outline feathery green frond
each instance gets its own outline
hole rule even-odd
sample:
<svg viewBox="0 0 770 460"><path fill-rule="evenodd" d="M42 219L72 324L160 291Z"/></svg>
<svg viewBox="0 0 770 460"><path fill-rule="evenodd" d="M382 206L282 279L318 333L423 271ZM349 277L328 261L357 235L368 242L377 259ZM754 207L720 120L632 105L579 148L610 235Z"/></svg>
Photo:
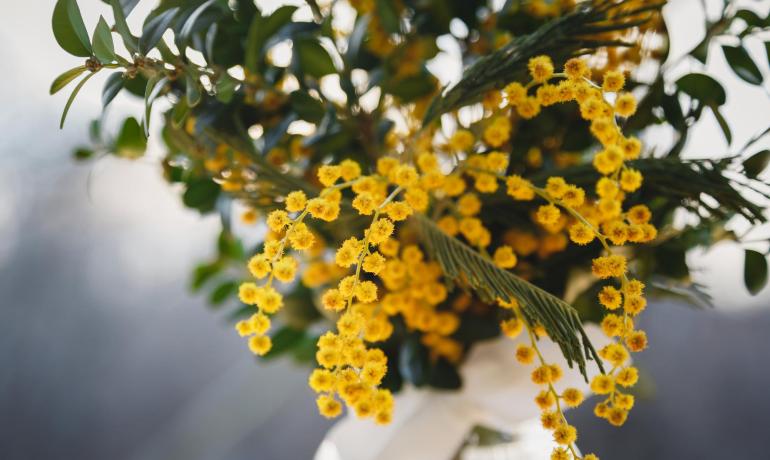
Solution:
<svg viewBox="0 0 770 460"><path fill-rule="evenodd" d="M462 280L468 283L485 302L494 303L497 298L509 301L514 298L523 304L522 312L530 323L542 324L551 339L559 345L570 367L573 362L577 364L582 374L586 376L586 359L593 359L603 371L602 365L582 326L577 311L564 301L553 295L513 274L496 266L467 245L443 232L428 217L417 213L414 218L419 225L422 241L430 254L441 266L446 276L455 280Z"/></svg>
<svg viewBox="0 0 770 460"><path fill-rule="evenodd" d="M592 34L621 30L637 26L647 21L650 15L662 7L663 2L655 2L632 11L625 11L621 8L626 2L614 2L598 1L579 5L573 12L548 22L531 34L518 37L495 52L481 58L468 68L459 82L444 94L436 97L431 104L424 118L423 124L427 125L442 114L476 101L488 91L503 88L507 83L519 79L526 72L528 60L537 55L546 54L553 58L555 62L562 62L571 56L583 54L588 50L603 46L628 46L624 42L599 40Z"/></svg>

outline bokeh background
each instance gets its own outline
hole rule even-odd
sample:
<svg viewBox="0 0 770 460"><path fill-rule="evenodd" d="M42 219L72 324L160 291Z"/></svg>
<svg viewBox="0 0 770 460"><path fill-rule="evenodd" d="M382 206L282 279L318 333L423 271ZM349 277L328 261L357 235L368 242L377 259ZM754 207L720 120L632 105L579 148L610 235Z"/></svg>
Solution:
<svg viewBox="0 0 770 460"><path fill-rule="evenodd" d="M284 359L258 366L223 314L188 292L192 265L212 255L219 224L217 218L203 216L182 207L178 191L164 182L158 164L149 158L131 162L111 158L80 165L71 160L72 148L86 141L88 121L100 114L100 76L93 79L79 95L63 131L57 127L67 90L51 98L47 90L54 76L78 62L57 47L49 27L54 0L0 1L0 60L3 64L0 85L0 416L0 459L117 459L309 459L330 424L319 418L305 383L307 371ZM647 382L627 425L617 430L591 416L588 404L574 416L581 433L581 446L607 459L756 459L770 456L770 289L750 297L742 284L743 251L727 241L707 251L689 254L697 280L709 286L716 308L708 311L666 302L653 304L643 318L653 346L637 358ZM729 90L723 113L732 125L736 147L770 124L768 90L743 83L730 72L720 53L712 53L707 67ZM700 0L672 0L667 7L674 56L686 52L702 38L703 13ZM687 157L719 156L731 153L713 119L706 115L685 149ZM98 0L79 1L87 26L106 10ZM121 95L110 110L117 114L141 111L139 103ZM768 0L743 2L764 16L770 8ZM765 53L761 40L746 44L758 61ZM758 239L768 237L769 228L751 234ZM141 0L140 8L152 7L152 0Z"/></svg>

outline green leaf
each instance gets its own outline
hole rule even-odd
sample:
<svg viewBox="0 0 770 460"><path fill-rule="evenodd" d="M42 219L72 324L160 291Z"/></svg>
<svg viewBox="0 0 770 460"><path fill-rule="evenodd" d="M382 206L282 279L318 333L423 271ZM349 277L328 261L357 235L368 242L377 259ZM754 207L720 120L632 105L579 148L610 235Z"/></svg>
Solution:
<svg viewBox="0 0 770 460"><path fill-rule="evenodd" d="M60 47L71 54L80 57L90 57L92 48L84 22L78 6L76 0L58 0L54 8L52 20L52 27L55 38Z"/></svg>
<svg viewBox="0 0 770 460"><path fill-rule="evenodd" d="M722 106L726 101L726 95L725 91L720 83L711 77L705 74L696 73L692 73L683 76L676 81L676 85L679 90L698 100L703 104L709 106Z"/></svg>
<svg viewBox="0 0 770 460"><path fill-rule="evenodd" d="M135 53L139 51L138 43L136 37L134 37L129 28L127 23L125 11L119 0L110 0L110 6L111 5L115 21L115 29L121 37L127 50L131 53Z"/></svg>
<svg viewBox="0 0 770 460"><path fill-rule="evenodd" d="M394 4L396 3L391 0L376 0L376 10L377 16L384 30L390 34L394 34L400 32L399 16Z"/></svg>
<svg viewBox="0 0 770 460"><path fill-rule="evenodd" d="M751 27L762 27L765 23L756 13L750 10L743 9L736 12L735 17L741 19L746 22L747 25Z"/></svg>
<svg viewBox="0 0 770 460"><path fill-rule="evenodd" d="M191 180L187 185L187 188L183 195L182 199L185 206L196 209L202 213L208 212L214 209L216 204L217 199L220 193L220 186L211 180L204 178Z"/></svg>
<svg viewBox="0 0 770 460"><path fill-rule="evenodd" d="M755 85L761 85L763 81L762 75L759 69L753 61L751 57L743 46L731 46L723 45L722 48L725 58L735 74L748 83Z"/></svg>
<svg viewBox="0 0 770 460"><path fill-rule="evenodd" d="M78 148L73 152L73 156L74 156L76 160L81 161L86 160L91 158L94 154L93 150L86 148Z"/></svg>
<svg viewBox="0 0 770 460"><path fill-rule="evenodd" d="M66 71L57 77L52 83L49 92L49 94L53 95L63 88L83 72L87 69L85 66L79 66Z"/></svg>
<svg viewBox="0 0 770 460"><path fill-rule="evenodd" d="M174 20L179 9L178 6L165 11L146 21L143 27L142 34L139 40L139 50L142 54L146 54L152 49L153 49Z"/></svg>
<svg viewBox="0 0 770 460"><path fill-rule="evenodd" d="M146 135L149 131L149 126L152 107L153 103L164 87L168 80L167 77L160 77L156 76L148 81L145 90L145 104L144 127Z"/></svg>
<svg viewBox="0 0 770 460"><path fill-rule="evenodd" d="M275 10L269 17L263 17L258 14L255 15L250 25L247 37L244 62L244 67L253 73L257 72L261 56L265 53L263 48L267 41L272 36L282 27L289 22L297 7L292 5L284 5Z"/></svg>
<svg viewBox="0 0 770 460"><path fill-rule="evenodd" d="M325 111L322 103L303 90L296 90L290 94L290 100L292 108L298 115L302 119L314 123L320 122L324 115Z"/></svg>
<svg viewBox="0 0 770 460"><path fill-rule="evenodd" d="M191 289L195 291L199 290L206 282L218 274L224 267L219 261L215 261L210 263L201 264L195 267L191 282Z"/></svg>
<svg viewBox="0 0 770 460"><path fill-rule="evenodd" d="M104 86L102 93L102 103L103 107L107 107L118 93L123 89L125 80L122 72L115 72L109 76Z"/></svg>
<svg viewBox="0 0 770 460"><path fill-rule="evenodd" d="M115 154L120 157L132 159L139 158L146 152L147 142L143 129L135 117L130 117L125 120L117 137L115 143Z"/></svg>
<svg viewBox="0 0 770 460"><path fill-rule="evenodd" d="M232 297L238 291L239 283L235 281L225 281L214 288L209 297L209 303L213 305L220 305L230 297Z"/></svg>
<svg viewBox="0 0 770 460"><path fill-rule="evenodd" d="M336 69L332 60L325 48L321 45L319 41L313 38L302 37L304 38L299 38L294 41L294 50L297 54L297 58L300 66L303 72L314 77L319 78L325 75L335 73Z"/></svg>
<svg viewBox="0 0 770 460"><path fill-rule="evenodd" d="M92 76L97 73L93 72L88 74L79 82L70 95L65 105L60 121L60 129L62 129L67 115L70 108L75 98L84 85Z"/></svg>
<svg viewBox="0 0 770 460"><path fill-rule="evenodd" d="M461 378L455 366L445 359L440 357L430 369L429 385L435 388L449 390L454 390L459 389L462 385Z"/></svg>
<svg viewBox="0 0 770 460"><path fill-rule="evenodd" d="M114 45L111 34L111 29L104 19L101 15L100 18L94 31L92 40L93 52L102 64L108 64L118 59L115 54Z"/></svg>
<svg viewBox="0 0 770 460"><path fill-rule="evenodd" d="M269 352L263 356L263 359L268 360L278 357L292 349L296 346L301 344L306 332L302 330L293 328L288 326L284 326L277 330L276 333L271 336L272 346Z"/></svg>
<svg viewBox="0 0 770 460"><path fill-rule="evenodd" d="M768 63L769 66L770 64L770 41L764 43L765 47L766 55Z"/></svg>
<svg viewBox="0 0 770 460"><path fill-rule="evenodd" d="M201 101L202 97L201 89L199 85L198 80L192 73L186 73L186 97L187 103L189 107L194 107L198 105Z"/></svg>
<svg viewBox="0 0 770 460"><path fill-rule="evenodd" d="M768 279L768 269L767 260L763 254L757 251L748 249L745 250L744 273L744 282L751 295L755 295L765 287Z"/></svg>
<svg viewBox="0 0 770 460"><path fill-rule="evenodd" d="M215 0L207 0L195 9L187 18L178 34L176 34L175 41L179 49L183 54L184 45L188 43L194 29L196 21L205 10L214 4Z"/></svg>
<svg viewBox="0 0 770 460"><path fill-rule="evenodd" d="M222 74L217 81L215 87L215 92L217 100L226 104L230 102L234 94L238 81L226 74Z"/></svg>
<svg viewBox="0 0 770 460"><path fill-rule="evenodd" d="M420 97L428 95L437 88L436 79L427 72L410 76L394 81L388 81L383 84L382 89L386 92L395 96L405 102L410 102Z"/></svg>
<svg viewBox="0 0 770 460"><path fill-rule="evenodd" d="M401 375L417 387L423 386L427 383L429 375L429 367L430 363L427 349L419 340L416 336L412 335L405 339L400 351L398 364Z"/></svg>
<svg viewBox="0 0 770 460"><path fill-rule="evenodd" d="M186 98L179 100L174 106L172 112L171 118L173 126L178 128L182 126L183 123L186 119L190 112L190 109L187 103Z"/></svg>
<svg viewBox="0 0 770 460"><path fill-rule="evenodd" d="M531 324L542 324L551 339L558 344L569 365L576 362L582 374L586 376L586 359L594 359L598 367L603 370L601 362L582 326L580 319L575 309L559 298L528 282L508 271L502 269L459 240L449 236L437 227L435 223L423 215L419 214L413 217L419 225L419 232L423 243L428 251L441 266L447 277L466 283L486 302L493 303L498 299L506 300L517 299L524 307L520 310Z"/></svg>
<svg viewBox="0 0 770 460"><path fill-rule="evenodd" d="M754 154L743 162L743 168L748 178L755 178L766 169L770 160L770 150L763 150Z"/></svg>
<svg viewBox="0 0 770 460"><path fill-rule="evenodd" d="M728 145L730 145L732 141L732 135L730 127L728 123L721 113L716 107L712 107L712 111L724 135Z"/></svg>

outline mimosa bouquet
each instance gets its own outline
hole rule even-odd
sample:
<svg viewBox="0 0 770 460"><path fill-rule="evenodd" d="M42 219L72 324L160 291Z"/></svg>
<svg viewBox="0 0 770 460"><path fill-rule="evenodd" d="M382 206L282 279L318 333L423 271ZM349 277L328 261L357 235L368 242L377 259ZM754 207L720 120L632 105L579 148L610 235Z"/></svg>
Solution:
<svg viewBox="0 0 770 460"><path fill-rule="evenodd" d="M102 94L105 108L121 92L144 98L145 112L124 120L117 132L108 132L101 118L92 124L93 145L76 150L79 159L116 155L132 160L145 154L148 135L160 137L165 151L159 163L187 207L222 216L217 258L194 269L193 288L208 291L213 304L232 304L235 327L250 351L266 359L287 353L315 367L309 378L321 416L336 417L346 409L377 424L388 424L395 408L392 394L406 384L453 390L463 385L457 368L476 343L499 336L526 338L515 350L517 361L531 368L534 401L557 444L551 459L597 458L576 450L577 433L563 413L585 399L580 389L559 385L566 369L542 357L541 340L554 341L570 367L586 376L589 366L600 371L589 383L596 395L595 415L622 426L635 402L631 389L639 378L629 356L648 347L647 335L636 324L650 296L675 296L703 304L709 297L690 277L685 253L724 239L739 240L726 226L738 219L756 226L767 221L761 201L770 188L757 179L770 157L754 145L767 131L730 153L711 151L696 159L681 158L690 131L706 113L715 118L730 145L731 125L719 112L727 97L719 82L703 72L683 73L677 62L703 69L708 53L722 53L739 78L759 86L764 76L742 44L770 25L770 20L726 2L718 17L708 19L704 40L686 56L670 57L662 2L635 0L549 1L339 0L291 2L240 0L162 0L142 19L133 11L139 0L109 0L95 28L86 28L75 0L58 0L53 13L53 31L62 49L86 61L55 79L52 94L80 77L62 115L62 124L76 94L92 76L109 72ZM766 254L746 249L746 285L752 293L762 288L767 278ZM586 320L599 323L610 344L595 349L584 330ZM647 146L651 126L668 139Z"/></svg>

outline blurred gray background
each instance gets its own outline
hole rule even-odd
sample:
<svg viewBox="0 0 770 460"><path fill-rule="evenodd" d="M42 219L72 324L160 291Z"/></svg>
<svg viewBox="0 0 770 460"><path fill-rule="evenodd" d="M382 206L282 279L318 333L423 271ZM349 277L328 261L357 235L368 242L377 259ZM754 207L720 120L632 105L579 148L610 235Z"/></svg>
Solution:
<svg viewBox="0 0 770 460"><path fill-rule="evenodd" d="M56 75L80 62L58 49L49 29L53 0L0 3L0 62L4 62L0 98L0 260L0 459L174 459L308 459L329 425L318 417L305 380L308 371L283 360L259 368L225 318L188 292L190 267L212 254L219 221L182 208L177 190L164 183L157 163L148 159L132 162L109 159L77 165L70 158L71 148L86 141L87 122L100 113L100 76L92 80L77 99L63 132L56 129L67 91L49 97L48 86ZM770 333L769 290L751 298L742 286L742 252L733 243L722 243L710 251L690 255L699 281L709 284L718 308L703 312L682 305L655 304L644 317L653 347L637 359L649 381L627 425L618 431L593 418L587 405L576 414L583 448L607 459L675 459L770 458ZM736 146L769 124L767 91L737 81L716 52L708 66L730 90L724 114L732 122ZM699 0L674 0L668 7L667 14L692 20L672 28L674 55L700 41ZM711 119L694 134L686 153L691 156L725 155L729 150ZM105 11L102 2L81 0L81 6L88 27ZM139 112L135 101L117 99L114 112ZM770 3L747 2L766 15ZM749 43L750 51L761 57L762 43ZM767 229L760 229L755 236L767 236Z"/></svg>

